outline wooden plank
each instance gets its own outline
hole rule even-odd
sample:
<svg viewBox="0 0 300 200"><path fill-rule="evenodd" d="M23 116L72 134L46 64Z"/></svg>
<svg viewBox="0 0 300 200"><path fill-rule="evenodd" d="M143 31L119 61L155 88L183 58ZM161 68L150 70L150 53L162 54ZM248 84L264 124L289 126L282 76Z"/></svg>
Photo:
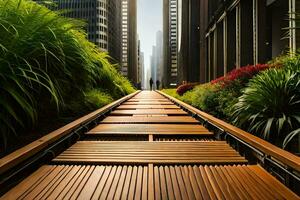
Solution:
<svg viewBox="0 0 300 200"><path fill-rule="evenodd" d="M112 185L115 174L116 174L117 166L113 166L111 170L108 178L107 181L106 181L102 191L100 197L98 195L98 199L106 199L111 187L111 185Z"/></svg>
<svg viewBox="0 0 300 200"><path fill-rule="evenodd" d="M112 170L115 166L109 166L105 167L105 170L99 181L97 186L93 193L93 195L91 199L95 200L99 198L105 186L107 181L108 181L110 174ZM110 185L110 182L109 183Z"/></svg>
<svg viewBox="0 0 300 200"><path fill-rule="evenodd" d="M80 199L91 199L92 196L98 184L105 169L105 167L103 166L97 166L91 175L93 178L88 180L81 191L78 197Z"/></svg>
<svg viewBox="0 0 300 200"><path fill-rule="evenodd" d="M132 199L134 198L136 185L137 175L138 168L135 166L133 166L133 170L130 183L128 196L127 198L131 200Z"/></svg>
<svg viewBox="0 0 300 200"><path fill-rule="evenodd" d="M104 165L97 166L93 165L82 166L52 165L43 166L30 176L0 198L1 199L35 199L38 197L44 199L50 199L50 197L57 197L57 199L92 199L120 199L123 193L122 199L209 199L217 199L221 198L228 199L261 199L268 200L279 199L284 199L295 200L300 198L258 165L211 166L170 165L157 165L149 164L145 166L138 165L130 166ZM62 182L61 175L66 173L68 182ZM40 179L37 175L41 175ZM62 192L59 195L58 191Z"/></svg>
<svg viewBox="0 0 300 200"><path fill-rule="evenodd" d="M158 166L154 166L154 188L155 200L160 200L161 198L161 192L160 179L158 170Z"/></svg>
<svg viewBox="0 0 300 200"><path fill-rule="evenodd" d="M282 198L285 199L300 199L297 195L293 193L286 187L280 182L275 178L265 171L261 166L258 165L254 166L246 166L252 171L248 173L251 173L255 175L263 181L268 183L268 186L271 190L271 194L275 192L273 191L277 191L274 193L279 193Z"/></svg>
<svg viewBox="0 0 300 200"><path fill-rule="evenodd" d="M107 199L114 199L114 196L117 194L115 194L117 190L117 187L120 181L121 181L120 178L122 174L123 168L125 167L121 166L118 166L117 170L114 177L113 182L109 191L108 196L107 194Z"/></svg>
<svg viewBox="0 0 300 200"><path fill-rule="evenodd" d="M187 104L177 99L159 91L157 92L161 94L173 101L177 103L194 113L199 115L213 124L214 124L244 141L253 147L254 147L268 155L269 155L275 158L279 161L291 167L299 172L300 172L300 157L299 157L272 144L264 140L234 126L221 120L214 117Z"/></svg>
<svg viewBox="0 0 300 200"><path fill-rule="evenodd" d="M140 199L147 199L148 197L148 168L146 165L143 170L143 179L142 194L142 198Z"/></svg>
<svg viewBox="0 0 300 200"><path fill-rule="evenodd" d="M165 124L163 123L172 124L176 123L179 124L199 124L199 123L195 118L188 116L108 116L102 121L100 122L103 123L109 124L124 123L135 123L135 124L139 123L148 124L152 123L156 123Z"/></svg>
<svg viewBox="0 0 300 200"><path fill-rule="evenodd" d="M130 183L131 179L132 171L132 166L128 166L128 169L125 180L126 180L124 184L122 192L121 199L127 199L128 194L129 190Z"/></svg>
<svg viewBox="0 0 300 200"><path fill-rule="evenodd" d="M148 101L155 102L173 102L165 98L163 99L142 99L130 98L132 99L128 99L127 102L150 102Z"/></svg>
<svg viewBox="0 0 300 200"><path fill-rule="evenodd" d="M115 110L110 113L111 116L118 116L139 115L187 115L188 113L180 109L139 109L137 110Z"/></svg>
<svg viewBox="0 0 300 200"><path fill-rule="evenodd" d="M211 135L211 133L204 127L200 125L186 124L179 125L177 124L101 124L96 127L88 132L87 134L112 134L116 133L120 134L125 133L138 134L138 133L142 134L151 133L155 134L164 133L172 133L191 134L195 133L199 134L203 133L203 135Z"/></svg>
<svg viewBox="0 0 300 200"><path fill-rule="evenodd" d="M137 179L135 192L134 193L134 199L138 200L141 199L142 195L143 185L143 167L141 166L139 166L138 169Z"/></svg>
<svg viewBox="0 0 300 200"><path fill-rule="evenodd" d="M180 109L180 107L176 105L121 105L115 109L120 110L127 110L134 109L132 110L139 109Z"/></svg>
<svg viewBox="0 0 300 200"><path fill-rule="evenodd" d="M118 185L115 191L113 191L114 193L114 198L116 199L120 199L122 192L123 188L126 178L127 174L127 170L128 170L126 165L122 167L122 172L119 180Z"/></svg>
<svg viewBox="0 0 300 200"><path fill-rule="evenodd" d="M78 142L74 145L55 158L53 161L58 162L72 163L76 162L83 163L139 163L143 164L148 163L212 163L243 163L247 161L242 157L233 149L229 145L224 142L219 141L205 142L126 142L115 142L117 141L107 142L105 141L101 142L85 141L83 142Z"/></svg>
<svg viewBox="0 0 300 200"><path fill-rule="evenodd" d="M176 105L170 101L159 102L155 101L143 101L135 102L127 101L122 104L123 105Z"/></svg>
<svg viewBox="0 0 300 200"><path fill-rule="evenodd" d="M161 198L164 199L168 199L167 189L166 184L166 179L163 166L159 166L159 177L161 189Z"/></svg>
<svg viewBox="0 0 300 200"><path fill-rule="evenodd" d="M153 164L149 164L148 167L148 171L149 169L148 174L149 172L148 179L148 200L154 200L154 175L153 168Z"/></svg>

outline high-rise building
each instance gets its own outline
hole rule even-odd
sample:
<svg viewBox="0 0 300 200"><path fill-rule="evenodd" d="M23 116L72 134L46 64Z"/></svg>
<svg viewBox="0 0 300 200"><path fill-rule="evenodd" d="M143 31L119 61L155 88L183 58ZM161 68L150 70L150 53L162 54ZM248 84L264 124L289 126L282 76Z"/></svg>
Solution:
<svg viewBox="0 0 300 200"><path fill-rule="evenodd" d="M138 88L140 89L144 88L144 53L141 51L140 40L138 40L138 65L137 76L138 74L137 78Z"/></svg>
<svg viewBox="0 0 300 200"><path fill-rule="evenodd" d="M199 13L200 5L200 0L178 0L177 10L178 14L178 75L178 82L181 83L184 81L191 82L198 82L200 78L200 61L199 56L200 40L200 36L199 32L200 28L200 17Z"/></svg>
<svg viewBox="0 0 300 200"><path fill-rule="evenodd" d="M82 1L74 0L53 0L58 5L51 7L52 9L63 10L68 10L62 15L68 17L85 20L87 24L86 29L88 36L87 36L89 40L97 45L100 49L104 51L108 51L110 55L114 60L116 62L121 62L121 39L120 41L121 36L120 32L121 26L121 0L86 0Z"/></svg>
<svg viewBox="0 0 300 200"><path fill-rule="evenodd" d="M163 68L163 43L162 45L163 39L163 35L162 31L158 31L156 34L156 42L155 46L153 46L152 50L152 54L150 58L151 65L150 63L151 71L151 76L155 84L157 80L160 82L162 82Z"/></svg>
<svg viewBox="0 0 300 200"><path fill-rule="evenodd" d="M201 0L200 11L200 18L202 25L205 24L208 26L200 28L200 41L202 42L200 51L201 69L201 81L206 82L221 76L234 69L250 64L264 63L285 52L289 49L293 51L300 47L300 31L295 28L296 23L294 19L295 13L300 12L300 1L296 0L205 0ZM206 41L206 45L203 44L203 37ZM209 12L204 12L206 8Z"/></svg>
<svg viewBox="0 0 300 200"><path fill-rule="evenodd" d="M157 31L156 36L156 56L157 54L156 61L156 80L162 81L163 69L163 35L162 31Z"/></svg>
<svg viewBox="0 0 300 200"><path fill-rule="evenodd" d="M163 38L163 58L164 68L162 78L163 76L163 85L166 87L173 86L177 85L178 81L178 53L177 55L178 47L178 34L177 30L178 26L177 5L177 0L163 0L163 29L164 33Z"/></svg>
<svg viewBox="0 0 300 200"><path fill-rule="evenodd" d="M146 82L145 75L145 65L144 52L141 52L140 57L141 70L140 73L141 81L141 85L142 89L145 89L146 88L146 84L145 80Z"/></svg>
<svg viewBox="0 0 300 200"><path fill-rule="evenodd" d="M152 48L152 55L150 56L150 60L151 74L151 78L152 78L154 82L156 82L157 74L157 48L158 47L154 46Z"/></svg>
<svg viewBox="0 0 300 200"><path fill-rule="evenodd" d="M137 4L136 0L122 0L121 8L122 10L122 64L121 71L123 75L127 76L132 83L137 86L138 80L138 57L137 34Z"/></svg>

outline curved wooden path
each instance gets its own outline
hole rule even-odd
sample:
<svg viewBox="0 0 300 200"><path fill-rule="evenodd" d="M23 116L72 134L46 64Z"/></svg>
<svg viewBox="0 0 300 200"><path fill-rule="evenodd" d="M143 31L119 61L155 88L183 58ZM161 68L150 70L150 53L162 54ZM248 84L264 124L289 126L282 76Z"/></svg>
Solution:
<svg viewBox="0 0 300 200"><path fill-rule="evenodd" d="M299 199L299 197L286 187L259 165L249 164L247 159L241 155L226 142L216 140L213 134L185 111L168 99L157 92L143 91L124 102L106 116L97 126L85 133L85 137L66 149L49 163L42 166L32 174L5 194L1 199L158 199L276 199Z"/></svg>

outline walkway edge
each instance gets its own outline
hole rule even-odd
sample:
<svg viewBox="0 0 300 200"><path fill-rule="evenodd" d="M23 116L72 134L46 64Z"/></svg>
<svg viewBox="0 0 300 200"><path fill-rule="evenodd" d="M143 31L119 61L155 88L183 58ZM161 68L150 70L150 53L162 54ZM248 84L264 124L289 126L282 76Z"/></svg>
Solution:
<svg viewBox="0 0 300 200"><path fill-rule="evenodd" d="M135 92L117 100L95 111L76 120L52 132L33 142L19 149L4 157L0 159L0 176L8 170L24 161L37 153L43 149L57 141L61 138L67 135L82 125L96 118L103 113L104 113L120 104L138 94L140 92L139 90Z"/></svg>
<svg viewBox="0 0 300 200"><path fill-rule="evenodd" d="M257 149L261 151L269 156L273 157L277 160L299 172L300 172L300 157L299 157L272 144L243 130L223 121L194 107L160 91L155 91L162 95L168 98L174 102L175 102L183 107L193 113L200 116L209 122L210 122L225 130L227 132L235 136Z"/></svg>

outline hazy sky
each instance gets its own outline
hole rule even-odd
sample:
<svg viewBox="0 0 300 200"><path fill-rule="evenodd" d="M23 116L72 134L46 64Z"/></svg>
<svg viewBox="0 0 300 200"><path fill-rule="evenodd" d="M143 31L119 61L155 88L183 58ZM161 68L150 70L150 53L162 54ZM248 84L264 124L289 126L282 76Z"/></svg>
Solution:
<svg viewBox="0 0 300 200"><path fill-rule="evenodd" d="M138 23L138 27L137 27L139 38L141 41L141 49L144 53L145 61L145 66L147 69L150 65L150 58L149 58L152 53L152 46L155 45L156 37L156 33L158 30L162 30L162 0L137 0L138 2L138 10L137 8L138 15L137 19Z"/></svg>

